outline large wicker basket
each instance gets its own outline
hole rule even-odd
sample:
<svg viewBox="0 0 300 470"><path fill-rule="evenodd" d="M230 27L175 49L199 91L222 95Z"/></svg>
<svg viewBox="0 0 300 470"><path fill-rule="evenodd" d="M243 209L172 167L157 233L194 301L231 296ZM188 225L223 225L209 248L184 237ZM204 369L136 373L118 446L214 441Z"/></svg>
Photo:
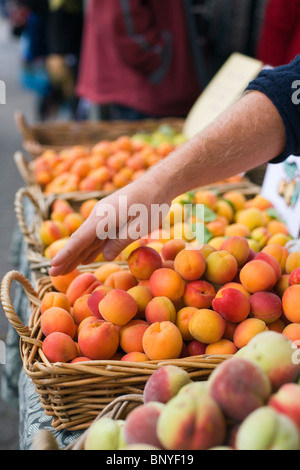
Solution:
<svg viewBox="0 0 300 470"><path fill-rule="evenodd" d="M34 289L31 283L20 273L16 271L11 271L4 276L1 285L1 300L4 311L9 321L20 337L20 351L25 372L34 384L43 408L46 414L53 417L52 425L55 430L80 430L88 428L103 409L117 398L130 394L142 395L145 383L155 370L167 363L176 365L186 370L194 381L206 380L217 366L230 356L197 356L180 359L164 361L149 361L142 363L132 363L113 360L105 361L93 361L82 363L50 363L42 351L43 334L40 327L41 303L45 293L54 290L50 277L45 277L38 280ZM11 286L14 281L19 282L24 289L30 303L31 313L27 327L23 325L14 308L11 296ZM89 267L81 268L81 272L87 271Z"/></svg>
<svg viewBox="0 0 300 470"><path fill-rule="evenodd" d="M183 129L184 120L179 118L150 119L139 121L93 121L75 122L77 121L37 123L33 125L29 125L24 115L20 112L15 112L15 121L18 129L23 139L23 148L34 158L41 155L46 150L52 149L56 151L60 151L66 148L76 145L82 145L89 148L96 144L103 139L108 140L114 140L123 135L131 136L138 132L153 133L160 125L169 125L176 131L181 133Z"/></svg>

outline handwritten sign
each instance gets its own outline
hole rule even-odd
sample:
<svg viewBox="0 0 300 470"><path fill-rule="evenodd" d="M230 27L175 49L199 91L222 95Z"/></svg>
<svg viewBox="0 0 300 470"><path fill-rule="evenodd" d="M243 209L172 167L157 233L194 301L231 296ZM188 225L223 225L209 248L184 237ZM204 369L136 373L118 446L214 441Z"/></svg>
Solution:
<svg viewBox="0 0 300 470"><path fill-rule="evenodd" d="M240 97L251 80L254 79L263 68L263 63L257 60L239 53L233 53L230 57L204 90L194 105L185 121L184 132L189 139L206 127L227 109Z"/></svg>

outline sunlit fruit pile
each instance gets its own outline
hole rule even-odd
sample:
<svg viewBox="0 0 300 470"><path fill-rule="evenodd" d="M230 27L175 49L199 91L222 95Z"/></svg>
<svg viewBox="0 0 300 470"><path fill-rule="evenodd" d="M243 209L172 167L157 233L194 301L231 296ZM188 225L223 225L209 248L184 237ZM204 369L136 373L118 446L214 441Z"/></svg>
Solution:
<svg viewBox="0 0 300 470"><path fill-rule="evenodd" d="M176 132L169 126L163 126L152 134L137 134L133 136L122 136L113 141L103 140L97 144L90 150L81 146L77 146L58 152L47 150L33 162L33 172L35 180L47 194L51 193L58 194L79 191L89 192L94 191L105 191L109 192L123 187L141 176L149 168L167 156L172 151L186 140L183 134Z"/></svg>

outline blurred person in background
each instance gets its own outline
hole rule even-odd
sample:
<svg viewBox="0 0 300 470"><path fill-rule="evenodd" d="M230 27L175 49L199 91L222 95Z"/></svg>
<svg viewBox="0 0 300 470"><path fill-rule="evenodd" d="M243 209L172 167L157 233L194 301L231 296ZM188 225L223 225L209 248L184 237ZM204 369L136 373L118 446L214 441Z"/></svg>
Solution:
<svg viewBox="0 0 300 470"><path fill-rule="evenodd" d="M271 66L278 66L290 63L300 52L300 0L268 0L266 7L264 20L257 52L258 59Z"/></svg>
<svg viewBox="0 0 300 470"><path fill-rule="evenodd" d="M189 37L184 8L182 0L88 0L86 11L77 93L82 98L97 105L100 118L134 120L146 118L185 117L200 94L202 87L198 77Z"/></svg>

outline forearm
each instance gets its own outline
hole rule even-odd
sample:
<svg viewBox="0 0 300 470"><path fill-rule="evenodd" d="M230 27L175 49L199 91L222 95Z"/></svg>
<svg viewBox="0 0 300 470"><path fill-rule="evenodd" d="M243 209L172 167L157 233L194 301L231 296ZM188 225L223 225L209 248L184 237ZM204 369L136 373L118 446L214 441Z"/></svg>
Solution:
<svg viewBox="0 0 300 470"><path fill-rule="evenodd" d="M205 130L201 132L152 169L147 177L155 178L172 198L189 190L222 180L253 168L273 159L280 155L285 146L286 137L284 124L277 110L270 100L263 94L259 92L252 92L243 96L231 109L227 111L214 123Z"/></svg>

